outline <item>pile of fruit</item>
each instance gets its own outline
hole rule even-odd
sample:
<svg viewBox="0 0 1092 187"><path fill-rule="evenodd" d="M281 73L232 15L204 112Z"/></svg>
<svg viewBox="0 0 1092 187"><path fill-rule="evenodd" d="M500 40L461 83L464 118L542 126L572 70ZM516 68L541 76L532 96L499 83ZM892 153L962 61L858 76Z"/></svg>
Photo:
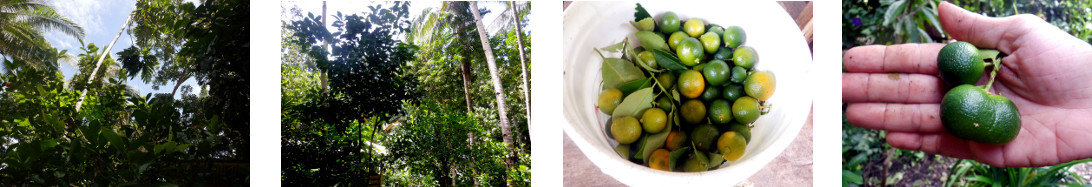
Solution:
<svg viewBox="0 0 1092 187"><path fill-rule="evenodd" d="M726 161L735 161L744 155L754 122L769 110L770 105L764 101L772 97L775 89L775 79L772 72L754 70L759 58L755 50L746 45L746 35L743 29L737 26L724 27L714 24L707 24L701 19L691 18L684 21L674 12L663 13L657 21L638 3L634 19L631 23L638 31L635 35L639 39L640 47L632 47L627 40L597 50L603 58L602 67L603 89L598 98L597 108L611 117L604 129L608 137L620 143L614 148L621 156L636 163L660 170L697 172L717 168ZM610 58L603 56L603 51L621 53L622 58Z"/></svg>

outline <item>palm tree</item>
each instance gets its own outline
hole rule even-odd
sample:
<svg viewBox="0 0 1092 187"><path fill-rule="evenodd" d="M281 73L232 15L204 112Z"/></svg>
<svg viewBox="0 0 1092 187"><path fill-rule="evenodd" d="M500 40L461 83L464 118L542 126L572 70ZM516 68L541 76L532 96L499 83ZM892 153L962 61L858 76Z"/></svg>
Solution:
<svg viewBox="0 0 1092 187"><path fill-rule="evenodd" d="M488 36L487 36L484 24L482 22L482 18L477 6L477 2L470 2L470 10L474 18L474 22L477 27L478 34L480 38L493 85L497 108L499 115L499 121L501 125L502 135L503 142L508 150L512 150L513 152L508 154L506 162L509 167L514 167L514 154L512 154L516 149L513 143L511 128L508 120L504 94L501 80L495 62ZM514 185L514 181L508 180L509 181L508 185L510 186Z"/></svg>
<svg viewBox="0 0 1092 187"><path fill-rule="evenodd" d="M44 39L43 30L58 31L81 40L85 36L82 28L71 20L57 13L43 1L39 0L0 0L0 58L20 59L31 64L31 67L40 67L51 60L47 59L53 51L51 44Z"/></svg>

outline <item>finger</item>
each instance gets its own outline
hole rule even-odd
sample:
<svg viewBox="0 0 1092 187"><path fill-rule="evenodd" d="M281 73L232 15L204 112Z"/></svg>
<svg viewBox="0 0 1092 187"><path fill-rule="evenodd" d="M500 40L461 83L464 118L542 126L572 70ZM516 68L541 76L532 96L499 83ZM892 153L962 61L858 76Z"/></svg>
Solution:
<svg viewBox="0 0 1092 187"><path fill-rule="evenodd" d="M930 133L937 133L945 131L939 117L939 104L905 104L883 103L853 103L848 106L845 113L848 121L853 125L864 128L875 129L897 132Z"/></svg>
<svg viewBox="0 0 1092 187"><path fill-rule="evenodd" d="M956 158L969 159L974 159L975 155L971 151L968 146L968 142L946 133L925 134L901 132L888 132L886 136L887 143L894 147L902 149L917 150L932 154L938 154Z"/></svg>
<svg viewBox="0 0 1092 187"><path fill-rule="evenodd" d="M944 44L902 44L889 46L874 45L855 47L846 52L843 60L847 71L861 73L906 73L937 74L936 56Z"/></svg>
<svg viewBox="0 0 1092 187"><path fill-rule="evenodd" d="M916 103L939 103L943 96L945 89L944 84L938 77L929 75L919 74L896 74L842 73L842 90L843 102L877 102Z"/></svg>
<svg viewBox="0 0 1092 187"><path fill-rule="evenodd" d="M939 20L944 30L948 32L955 39L971 43L980 48L988 48L997 49L1003 52L1012 52L1012 42L1032 29L1028 25L1037 19L1041 21L1039 18L1029 15L1022 15L999 18L993 18L970 12L950 3L944 2L938 7Z"/></svg>

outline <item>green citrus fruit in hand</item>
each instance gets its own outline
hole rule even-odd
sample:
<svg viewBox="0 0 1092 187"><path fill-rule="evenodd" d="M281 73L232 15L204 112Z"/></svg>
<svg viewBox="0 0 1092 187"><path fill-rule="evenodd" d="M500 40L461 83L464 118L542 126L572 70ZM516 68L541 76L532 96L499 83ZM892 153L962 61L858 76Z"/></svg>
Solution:
<svg viewBox="0 0 1092 187"><path fill-rule="evenodd" d="M703 21L699 19L695 18L691 18L684 23L683 28L684 32L685 32L691 37L698 37L703 34L705 33L705 25Z"/></svg>
<svg viewBox="0 0 1092 187"><path fill-rule="evenodd" d="M733 116L739 123L744 124L750 124L757 120L760 115L760 106L757 100L749 96L743 96L738 99L734 102L732 106Z"/></svg>
<svg viewBox="0 0 1092 187"><path fill-rule="evenodd" d="M599 109L603 112L608 114L612 114L614 109L621 103L622 99L622 92L615 88L611 88L604 91L599 95L598 102Z"/></svg>
<svg viewBox="0 0 1092 187"><path fill-rule="evenodd" d="M956 137L981 143L998 145L1007 143L1013 140L1019 133L1021 126L1020 114L1013 102L1004 96L988 94L984 89L968 84L963 84L948 91L942 99L940 112L942 124L949 133Z"/></svg>
<svg viewBox="0 0 1092 187"><path fill-rule="evenodd" d="M731 72L728 64L720 60L712 60L702 69L703 76L706 80L711 86L721 86L729 80Z"/></svg>
<svg viewBox="0 0 1092 187"><path fill-rule="evenodd" d="M692 130L690 134L692 142L698 150L706 151L710 151L715 150L715 146L717 142L717 138L720 134L716 127L712 125L708 124L703 124L696 127Z"/></svg>
<svg viewBox="0 0 1092 187"><path fill-rule="evenodd" d="M679 77L678 84L678 90L684 97L689 98L697 98L704 91L705 87L705 81L701 74L697 71L693 70L685 70Z"/></svg>
<svg viewBox="0 0 1092 187"><path fill-rule="evenodd" d="M653 134L661 132L665 127L667 122L667 118L666 114L662 109L653 107L646 110L642 116L641 120L642 126L645 132Z"/></svg>
<svg viewBox="0 0 1092 187"><path fill-rule="evenodd" d="M704 56L704 50L702 45L700 41L694 38L685 38L678 44L676 52L677 56L682 64L689 66L694 66L700 64Z"/></svg>
<svg viewBox="0 0 1092 187"><path fill-rule="evenodd" d="M674 151L683 147L686 147L688 142L688 135L683 131L678 130L674 130L669 133L665 143L665 145L669 150Z"/></svg>
<svg viewBox="0 0 1092 187"><path fill-rule="evenodd" d="M734 131L729 131L722 134L719 138L717 142L717 146L718 150L722 153L725 160L731 161L735 161L739 159L745 153L747 140L743 136L738 133Z"/></svg>
<svg viewBox="0 0 1092 187"><path fill-rule="evenodd" d="M640 136L642 132L641 126L637 119L633 117L629 116L625 116L614 120L610 130L615 140L622 144L627 144L635 142Z"/></svg>
<svg viewBox="0 0 1092 187"><path fill-rule="evenodd" d="M699 39L702 43L706 53L713 54L719 49L721 42L720 36L715 33L711 32L706 32L705 34L701 35Z"/></svg>
<svg viewBox="0 0 1092 187"><path fill-rule="evenodd" d="M746 39L746 35L742 28L738 26L730 26L724 30L723 35L724 44L728 47L734 49L738 47L744 43Z"/></svg>
<svg viewBox="0 0 1092 187"><path fill-rule="evenodd" d="M701 101L697 100L690 100L683 103L680 109L680 112L685 122L692 124L698 124L704 119L706 114L706 110L705 106Z"/></svg>
<svg viewBox="0 0 1092 187"><path fill-rule="evenodd" d="M937 66L940 73L940 77L951 86L957 86L963 84L975 84L983 75L985 63L982 57L980 56L977 48L971 44L966 42L955 42L946 45L941 49L937 57Z"/></svg>
<svg viewBox="0 0 1092 187"><path fill-rule="evenodd" d="M682 42L683 39L690 38L690 37L683 32L681 31L676 31L669 36L668 40L668 44L672 51L673 50L677 50L678 45Z"/></svg>
<svg viewBox="0 0 1092 187"><path fill-rule="evenodd" d="M653 169L664 171L671 171L670 164L670 153L668 150L660 148L653 151L649 158L648 163L649 167Z"/></svg>
<svg viewBox="0 0 1092 187"><path fill-rule="evenodd" d="M710 103L708 110L708 114L710 121L716 124L727 124L732 122L732 115L731 105L729 101L722 99L717 99Z"/></svg>
<svg viewBox="0 0 1092 187"><path fill-rule="evenodd" d="M733 62L737 67L741 67L745 69L750 69L754 66L757 61L758 57L754 49L748 46L744 46L735 49L733 55Z"/></svg>
<svg viewBox="0 0 1092 187"><path fill-rule="evenodd" d="M775 90L775 85L776 83L774 75L770 72L766 71L757 71L748 76L748 77L744 82L745 91L747 95L751 96L760 101L764 101L771 97Z"/></svg>
<svg viewBox="0 0 1092 187"><path fill-rule="evenodd" d="M680 20L676 14L674 12L668 11L661 15L659 25L663 33L666 34L675 32L679 30L681 24Z"/></svg>

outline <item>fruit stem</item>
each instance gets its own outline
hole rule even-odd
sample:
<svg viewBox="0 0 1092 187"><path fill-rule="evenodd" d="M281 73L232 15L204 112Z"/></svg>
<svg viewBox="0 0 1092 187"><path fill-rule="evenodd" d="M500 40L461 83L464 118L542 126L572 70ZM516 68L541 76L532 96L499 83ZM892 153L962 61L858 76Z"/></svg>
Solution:
<svg viewBox="0 0 1092 187"><path fill-rule="evenodd" d="M994 62L994 66L992 69L988 83L986 85L985 89L987 93L992 94L990 90L991 87L995 80L1000 68L1001 68L1001 62L1000 58L996 58L998 59Z"/></svg>
<svg viewBox="0 0 1092 187"><path fill-rule="evenodd" d="M763 115L765 115L769 113L772 109L772 104L768 103L764 104L763 104L760 110L761 110L760 114Z"/></svg>
<svg viewBox="0 0 1092 187"><path fill-rule="evenodd" d="M983 57L985 62L985 67L989 67L992 66L992 71L991 71L989 80L984 89L987 93L992 94L990 90L995 79L996 75L1001 67L1001 60L1004 55L1000 51L993 49L979 49L979 56Z"/></svg>

